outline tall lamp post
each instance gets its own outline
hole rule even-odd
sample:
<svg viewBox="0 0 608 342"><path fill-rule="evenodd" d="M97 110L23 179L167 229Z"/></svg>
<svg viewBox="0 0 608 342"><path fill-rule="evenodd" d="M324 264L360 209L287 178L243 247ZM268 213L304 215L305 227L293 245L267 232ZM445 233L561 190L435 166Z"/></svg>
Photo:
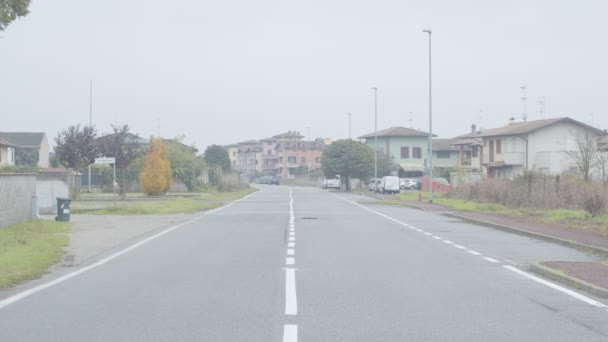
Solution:
<svg viewBox="0 0 608 342"><path fill-rule="evenodd" d="M349 121L349 140L352 140L351 131L351 113L347 113Z"/></svg>
<svg viewBox="0 0 608 342"><path fill-rule="evenodd" d="M93 87L93 82L91 79L90 84L90 109L89 113L90 118L89 123L89 128L92 128L92 107ZM89 194L91 191L91 166L89 163L88 168L88 188Z"/></svg>
<svg viewBox="0 0 608 342"><path fill-rule="evenodd" d="M423 32L428 33L429 51L429 139L428 143L429 173L429 203L432 204L433 200L433 167L432 160L433 162L432 139L432 78L431 49L431 41L432 29L424 29Z"/></svg>
<svg viewBox="0 0 608 342"><path fill-rule="evenodd" d="M377 95L378 89L379 88L375 87L370 88L374 91L374 113L375 121L374 119L375 124L374 137L375 142L374 155L374 182L376 181L377 177L377 154L378 150L377 129Z"/></svg>

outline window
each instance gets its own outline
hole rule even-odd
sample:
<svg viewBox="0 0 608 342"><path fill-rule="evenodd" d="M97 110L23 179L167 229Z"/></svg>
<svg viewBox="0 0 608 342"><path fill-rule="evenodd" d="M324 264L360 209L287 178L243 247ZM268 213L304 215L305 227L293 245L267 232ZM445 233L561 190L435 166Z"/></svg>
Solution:
<svg viewBox="0 0 608 342"><path fill-rule="evenodd" d="M440 159L449 159L450 157L450 152L448 151L437 151L437 158Z"/></svg>
<svg viewBox="0 0 608 342"><path fill-rule="evenodd" d="M316 157L315 160L316 163L320 163L321 161L321 157Z"/></svg>
<svg viewBox="0 0 608 342"><path fill-rule="evenodd" d="M288 159L288 164L296 164L296 157L294 156L289 156Z"/></svg>
<svg viewBox="0 0 608 342"><path fill-rule="evenodd" d="M301 157L301 164L306 164L306 157Z"/></svg>
<svg viewBox="0 0 608 342"><path fill-rule="evenodd" d="M267 150L267 154L270 155L272 155L272 150Z"/></svg>
<svg viewBox="0 0 608 342"><path fill-rule="evenodd" d="M409 157L409 146L404 146L406 147L401 147L401 159L408 159Z"/></svg>
<svg viewBox="0 0 608 342"><path fill-rule="evenodd" d="M500 154L502 153L501 148L501 140L499 139L497 139L495 143L496 145L496 154Z"/></svg>
<svg viewBox="0 0 608 342"><path fill-rule="evenodd" d="M472 157L474 158L478 158L478 146L473 146L472 149Z"/></svg>
<svg viewBox="0 0 608 342"><path fill-rule="evenodd" d="M422 148L418 147L412 147L412 157L415 159L421 159L422 157Z"/></svg>

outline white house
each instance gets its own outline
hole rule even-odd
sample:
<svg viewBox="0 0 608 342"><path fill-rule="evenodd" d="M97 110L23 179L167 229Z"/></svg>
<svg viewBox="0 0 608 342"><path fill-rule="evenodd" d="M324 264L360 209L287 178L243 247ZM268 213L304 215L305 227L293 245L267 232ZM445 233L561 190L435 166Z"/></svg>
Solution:
<svg viewBox="0 0 608 342"><path fill-rule="evenodd" d="M0 132L0 138L8 142L13 145L15 155L14 156L15 164L18 164L18 157L20 154L25 155L31 155L31 156L38 167L43 168L49 168L49 145L47 139L46 134L41 132Z"/></svg>
<svg viewBox="0 0 608 342"><path fill-rule="evenodd" d="M14 151L15 145L6 140L2 138L0 138L0 167L9 166L15 165L14 164L15 155Z"/></svg>
<svg viewBox="0 0 608 342"><path fill-rule="evenodd" d="M566 152L574 149L578 138L586 134L591 134L597 136L603 136L605 132L570 118L563 117L550 119L522 122L516 122L512 120L506 126L469 133L455 138L464 142L468 140L472 145L479 145L480 154L478 161L487 177L504 177L511 178L528 170L549 174L560 174L566 172L577 172L574 162L567 157Z"/></svg>

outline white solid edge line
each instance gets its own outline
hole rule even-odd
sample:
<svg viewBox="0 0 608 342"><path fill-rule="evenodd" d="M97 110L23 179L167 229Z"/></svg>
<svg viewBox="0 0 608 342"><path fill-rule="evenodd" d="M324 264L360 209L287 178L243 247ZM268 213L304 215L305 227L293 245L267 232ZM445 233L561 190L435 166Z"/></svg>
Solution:
<svg viewBox="0 0 608 342"><path fill-rule="evenodd" d="M286 259L286 265L294 265L295 263L295 258L289 257L287 258Z"/></svg>
<svg viewBox="0 0 608 342"><path fill-rule="evenodd" d="M283 342L297 342L298 340L298 332L297 325L286 324L284 327Z"/></svg>
<svg viewBox="0 0 608 342"><path fill-rule="evenodd" d="M0 301L0 309L54 285L58 284L85 272L98 267L112 260L137 248L145 244L166 234L186 225L194 222L205 216L229 207L236 203L247 199L255 194L255 192L242 198L229 203L224 206L204 213L192 219L167 229L138 242L92 264L88 266L86 266L50 281L39 285L4 299Z"/></svg>
<svg viewBox="0 0 608 342"><path fill-rule="evenodd" d="M291 268L285 268L286 274L285 290L286 296L285 311L285 315L297 315L297 303L296 286L295 273L295 269Z"/></svg>
<svg viewBox="0 0 608 342"><path fill-rule="evenodd" d="M499 263L499 261L493 258L489 257L484 257L485 260L493 263Z"/></svg>
<svg viewBox="0 0 608 342"><path fill-rule="evenodd" d="M571 290L558 285L528 273L517 268L509 265L502 266L511 271L521 275L527 278L554 289L566 294L574 298L601 309L608 309L608 306L598 301L592 299L588 297Z"/></svg>

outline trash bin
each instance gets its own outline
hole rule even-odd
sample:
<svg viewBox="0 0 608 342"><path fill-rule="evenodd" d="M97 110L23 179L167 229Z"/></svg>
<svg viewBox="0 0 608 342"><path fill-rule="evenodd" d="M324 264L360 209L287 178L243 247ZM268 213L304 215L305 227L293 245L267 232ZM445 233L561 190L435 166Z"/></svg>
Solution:
<svg viewBox="0 0 608 342"><path fill-rule="evenodd" d="M70 219L70 209L71 199L69 198L57 198L57 215L55 219L57 221L69 221Z"/></svg>

